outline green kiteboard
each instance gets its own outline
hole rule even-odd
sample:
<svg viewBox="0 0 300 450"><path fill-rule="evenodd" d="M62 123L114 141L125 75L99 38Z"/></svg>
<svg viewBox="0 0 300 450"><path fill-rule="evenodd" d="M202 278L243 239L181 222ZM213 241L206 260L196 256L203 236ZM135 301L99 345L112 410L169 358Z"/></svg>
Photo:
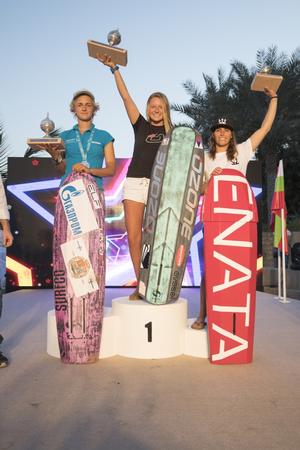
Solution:
<svg viewBox="0 0 300 450"><path fill-rule="evenodd" d="M158 150L152 171L146 210L143 227L143 233L141 267L139 286L139 293L144 299L153 304L165 304L178 299L182 283L193 232L199 201L203 178L204 160L203 148L201 135L197 134L194 130L188 127L179 126L174 128L164 139Z"/></svg>

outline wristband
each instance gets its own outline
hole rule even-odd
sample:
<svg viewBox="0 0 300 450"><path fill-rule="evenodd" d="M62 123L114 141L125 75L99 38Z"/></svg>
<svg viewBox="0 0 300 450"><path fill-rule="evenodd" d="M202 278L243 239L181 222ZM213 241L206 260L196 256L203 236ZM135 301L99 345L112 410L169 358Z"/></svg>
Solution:
<svg viewBox="0 0 300 450"><path fill-rule="evenodd" d="M114 68L110 67L110 70L113 75L115 72L115 71L119 70L119 66L117 64Z"/></svg>
<svg viewBox="0 0 300 450"><path fill-rule="evenodd" d="M278 96L274 96L269 99L279 98L278 97Z"/></svg>

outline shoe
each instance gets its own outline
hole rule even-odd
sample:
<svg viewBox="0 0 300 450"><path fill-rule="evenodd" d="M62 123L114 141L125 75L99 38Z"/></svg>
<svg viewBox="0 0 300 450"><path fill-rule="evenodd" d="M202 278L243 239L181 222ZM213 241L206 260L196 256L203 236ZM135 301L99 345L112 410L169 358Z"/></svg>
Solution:
<svg viewBox="0 0 300 450"><path fill-rule="evenodd" d="M3 368L8 366L8 360L2 353L1 351L0 354L0 368Z"/></svg>
<svg viewBox="0 0 300 450"><path fill-rule="evenodd" d="M206 324L206 322L205 321L200 319L200 317L198 317L191 326L191 328L196 330L200 330L204 328L205 328Z"/></svg>
<svg viewBox="0 0 300 450"><path fill-rule="evenodd" d="M133 300L131 301L137 300L141 300L143 297L139 294L137 290L136 290L130 295L129 296L129 300Z"/></svg>

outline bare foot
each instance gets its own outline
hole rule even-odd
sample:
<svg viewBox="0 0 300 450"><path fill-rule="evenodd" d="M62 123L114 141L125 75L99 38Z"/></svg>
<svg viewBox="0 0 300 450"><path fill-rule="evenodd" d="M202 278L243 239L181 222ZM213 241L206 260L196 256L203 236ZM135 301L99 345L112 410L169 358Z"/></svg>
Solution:
<svg viewBox="0 0 300 450"><path fill-rule="evenodd" d="M140 296L137 289L130 295L129 296L129 300L138 300L142 299L142 296Z"/></svg>
<svg viewBox="0 0 300 450"><path fill-rule="evenodd" d="M200 317L198 317L191 326L192 329L199 330L203 329L206 325L206 324L205 320L200 319Z"/></svg>

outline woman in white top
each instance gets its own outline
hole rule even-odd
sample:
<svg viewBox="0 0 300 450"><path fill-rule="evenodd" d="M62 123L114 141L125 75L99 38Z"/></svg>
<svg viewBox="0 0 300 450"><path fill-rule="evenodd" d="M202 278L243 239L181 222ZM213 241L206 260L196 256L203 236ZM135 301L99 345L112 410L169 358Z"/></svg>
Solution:
<svg viewBox="0 0 300 450"><path fill-rule="evenodd" d="M236 144L236 142L233 128L228 119L221 116L211 128L212 134L210 140L210 149L205 155L205 181L203 187L203 193L205 194L208 181L212 175L219 175L225 167L241 171L245 176L248 163L259 145L270 130L276 115L277 105L277 96L275 92L266 88L265 93L270 99L269 107L260 128L256 131L244 142L240 144ZM205 275L202 278L200 293L200 312L198 317L192 325L192 329L202 329L205 327L206 309L205 284Z"/></svg>

